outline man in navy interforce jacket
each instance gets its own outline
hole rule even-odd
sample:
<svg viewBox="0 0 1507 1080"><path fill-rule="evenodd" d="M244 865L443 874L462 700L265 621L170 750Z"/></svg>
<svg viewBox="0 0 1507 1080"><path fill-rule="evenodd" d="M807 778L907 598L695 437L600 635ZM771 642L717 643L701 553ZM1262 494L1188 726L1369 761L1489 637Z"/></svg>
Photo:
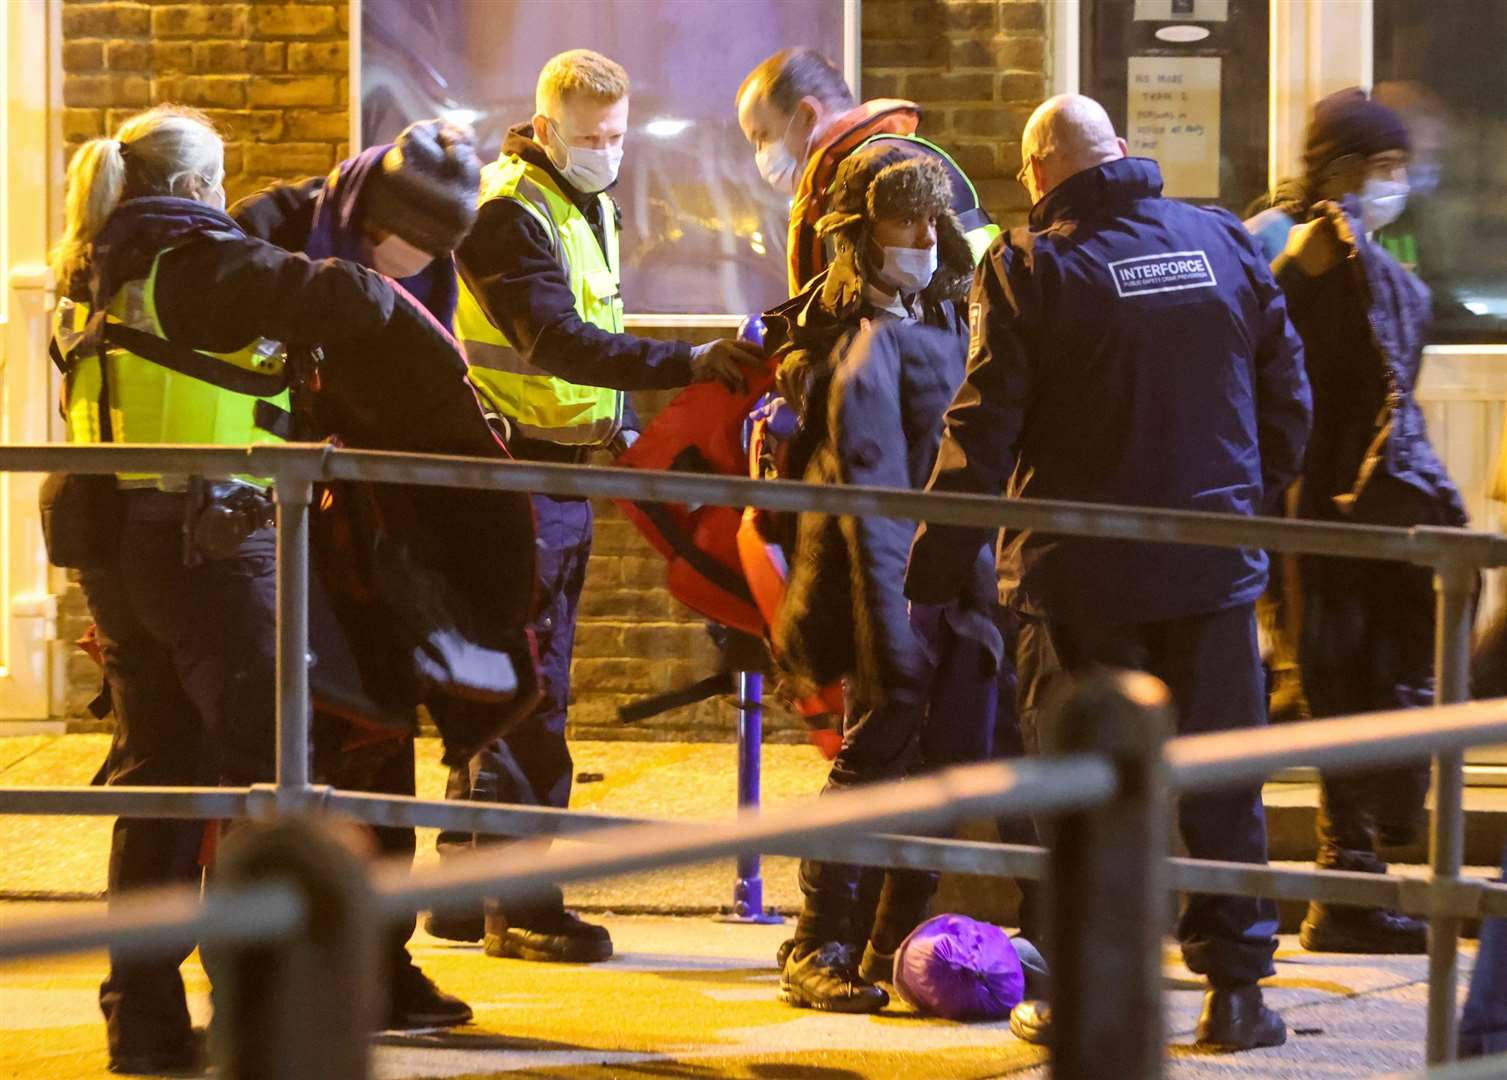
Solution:
<svg viewBox="0 0 1507 1080"><path fill-rule="evenodd" d="M970 301L969 375L949 411L931 490L1061 499L1252 515L1268 512L1299 469L1312 413L1301 348L1263 254L1233 214L1165 199L1156 162L1128 156L1102 107L1086 97L1060 96L1041 105L1024 132L1022 180L1034 200L1029 226L997 239L977 273ZM1027 747L1041 744L1033 703L1054 673L1077 674L1101 665L1147 670L1169 684L1181 733L1261 725L1266 715L1253 605L1267 578L1264 552L1006 532L1000 540L1001 594L1023 617L1019 667ZM1196 1037L1203 1046L1232 1049L1277 1045L1286 1039L1282 1018L1264 1005L1257 980L1272 973L1277 921L1273 902L1243 897L1190 896L1177 927L1186 963L1211 981ZM1194 857L1265 863L1266 833L1259 786L1184 798L1178 822ZM912 600L941 603L957 594L963 573L987 533L959 526L925 526L916 536L906 576ZM1018 1035L1043 1040L1051 1022L1047 1005L1027 1002L1012 1019Z"/></svg>

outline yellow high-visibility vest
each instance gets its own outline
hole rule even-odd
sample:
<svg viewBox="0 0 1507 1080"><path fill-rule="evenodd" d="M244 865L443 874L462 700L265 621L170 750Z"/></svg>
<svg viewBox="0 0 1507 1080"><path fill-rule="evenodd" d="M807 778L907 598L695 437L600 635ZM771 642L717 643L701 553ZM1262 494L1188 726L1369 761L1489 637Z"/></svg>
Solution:
<svg viewBox="0 0 1507 1080"><path fill-rule="evenodd" d="M104 345L112 442L121 443L242 445L283 440L257 424L258 404L272 406L275 413L286 414L289 399L284 372L288 356L280 343L262 337L231 353L194 352L265 379L270 384L283 383L283 390L269 395L240 393L165 367L110 342ZM102 443L100 350L83 343L92 314L89 303L63 298L55 310L52 329L59 352L67 359L64 393L68 440L75 443ZM105 320L166 340L157 312L155 292L158 265L163 252L157 256L147 277L128 282L109 300ZM120 474L122 486L139 487L163 486L161 477L148 474ZM263 478L243 477L260 485L268 482Z"/></svg>
<svg viewBox="0 0 1507 1080"><path fill-rule="evenodd" d="M570 445L605 445L620 431L626 396L616 389L578 385L534 367L494 324L462 275L455 329L466 349L472 380L488 403L505 416L519 434L532 439ZM544 226L573 293L577 314L583 321L615 334L623 331L623 307L619 286L619 246L613 202L605 192L596 195L601 205L605 253L585 216L546 171L513 155L506 155L483 169L480 201L511 197Z"/></svg>

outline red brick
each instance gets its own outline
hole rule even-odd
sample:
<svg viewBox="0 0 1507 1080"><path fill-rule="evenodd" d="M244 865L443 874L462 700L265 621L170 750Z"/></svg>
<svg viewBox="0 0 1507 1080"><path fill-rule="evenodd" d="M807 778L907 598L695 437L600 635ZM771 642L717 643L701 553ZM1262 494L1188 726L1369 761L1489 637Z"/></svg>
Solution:
<svg viewBox="0 0 1507 1080"><path fill-rule="evenodd" d="M66 142L79 142L104 135L106 130L103 110L91 108L64 108L62 119L63 135Z"/></svg>
<svg viewBox="0 0 1507 1080"><path fill-rule="evenodd" d="M995 61L997 66L1003 69L1042 73L1045 56L1045 40L1038 36L1027 36L1015 38L1004 38L995 44Z"/></svg>
<svg viewBox="0 0 1507 1080"><path fill-rule="evenodd" d="M995 50L991 40L980 37L963 37L947 40L947 64L950 69L969 69L976 68L993 70L995 66ZM869 59L865 49L865 60Z"/></svg>
<svg viewBox="0 0 1507 1080"><path fill-rule="evenodd" d="M285 136L284 114L278 110L242 110L210 109L205 112L226 139L262 142L276 140Z"/></svg>
<svg viewBox="0 0 1507 1080"><path fill-rule="evenodd" d="M329 76L269 76L252 80L249 89L248 100L251 105L264 106L330 106L344 101L339 95L337 82Z"/></svg>
<svg viewBox="0 0 1507 1080"><path fill-rule="evenodd" d="M154 97L160 101L171 101L205 108L236 109L246 104L247 86L247 75L165 75L153 79Z"/></svg>
<svg viewBox="0 0 1507 1080"><path fill-rule="evenodd" d="M333 149L328 143L296 143L280 142L269 144L248 144L245 148L245 168L247 172L259 172L287 176L302 176L325 173L334 163Z"/></svg>
<svg viewBox="0 0 1507 1080"><path fill-rule="evenodd" d="M254 33L259 36L274 37L315 37L334 33L336 28L335 7L327 4L313 5L259 5L252 8L252 24Z"/></svg>
<svg viewBox="0 0 1507 1080"><path fill-rule="evenodd" d="M607 659L584 658L572 664L572 687L577 694L599 691L631 691L645 686L647 670L650 666L642 661L619 658Z"/></svg>
<svg viewBox="0 0 1507 1080"><path fill-rule="evenodd" d="M867 72L869 68L901 68L941 67L947 55L947 42L942 36L933 34L923 38L865 41L862 47L862 56L865 74L863 86L864 96L871 97L867 83Z"/></svg>
<svg viewBox="0 0 1507 1080"><path fill-rule="evenodd" d="M997 26L999 5L996 0L947 0L942 12L946 27L951 30L964 31L981 31L992 30Z"/></svg>
<svg viewBox="0 0 1507 1080"><path fill-rule="evenodd" d="M995 151L995 144L992 139L975 145L950 143L947 149L957 163L970 178L975 181L1010 175L1001 166Z"/></svg>
<svg viewBox="0 0 1507 1080"><path fill-rule="evenodd" d="M1031 110L1022 106L986 106L974 108L955 108L951 110L951 129L961 135L989 136L1000 140L1013 139L1017 141Z"/></svg>
<svg viewBox="0 0 1507 1080"><path fill-rule="evenodd" d="M1046 84L1044 75L1032 72L1017 71L1005 73L999 77L998 99L1004 101L1028 103L1034 106L1046 98Z"/></svg>
<svg viewBox="0 0 1507 1080"><path fill-rule="evenodd" d="M63 67L65 71L96 71L104 66L105 49L104 42L96 40L65 41L62 50Z"/></svg>
<svg viewBox="0 0 1507 1080"><path fill-rule="evenodd" d="M277 72L284 70L286 63L286 45L281 42L210 41L194 43L193 48L193 65L196 71L211 72L241 72L254 73Z"/></svg>
<svg viewBox="0 0 1507 1080"><path fill-rule="evenodd" d="M146 77L138 75L85 75L67 74L64 79L63 97L65 106L84 107L144 107L150 103L150 85Z"/></svg>
<svg viewBox="0 0 1507 1080"><path fill-rule="evenodd" d="M154 38L243 38L247 32L247 5L233 3L202 3L198 4L178 4L156 8L151 13L151 31Z"/></svg>
<svg viewBox="0 0 1507 1080"><path fill-rule="evenodd" d="M105 63L111 70L150 70L153 66L154 46L148 41L111 41L106 44L105 55Z"/></svg>
<svg viewBox="0 0 1507 1080"><path fill-rule="evenodd" d="M145 5L138 3L106 3L83 5L72 3L64 6L62 13L62 27L65 40L86 37L120 38L141 36L147 34L151 25L151 13Z"/></svg>
<svg viewBox="0 0 1507 1080"><path fill-rule="evenodd" d="M991 102L994 96L995 76L983 73L957 74L912 73L905 76L905 88L909 97L919 101L956 102Z"/></svg>
<svg viewBox="0 0 1507 1080"><path fill-rule="evenodd" d="M1002 3L999 8L999 24L1001 29L1008 31L1042 31L1045 27L1045 5L1035 0L1024 0L1024 2Z"/></svg>
<svg viewBox="0 0 1507 1080"><path fill-rule="evenodd" d="M241 143L228 140L225 144L224 161L224 166L227 177L236 176L244 172L244 149Z"/></svg>
<svg viewBox="0 0 1507 1080"><path fill-rule="evenodd" d="M190 72L193 68L193 44L186 41L173 41L163 42L159 41L152 44L151 70L158 72Z"/></svg>
<svg viewBox="0 0 1507 1080"><path fill-rule="evenodd" d="M348 45L346 41L329 41L325 42L296 42L288 45L287 67L290 72L345 72L349 70L350 63Z"/></svg>
<svg viewBox="0 0 1507 1080"><path fill-rule="evenodd" d="M867 72L863 74L862 84L864 96L868 98L900 98L903 91L903 79L901 74L889 71Z"/></svg>

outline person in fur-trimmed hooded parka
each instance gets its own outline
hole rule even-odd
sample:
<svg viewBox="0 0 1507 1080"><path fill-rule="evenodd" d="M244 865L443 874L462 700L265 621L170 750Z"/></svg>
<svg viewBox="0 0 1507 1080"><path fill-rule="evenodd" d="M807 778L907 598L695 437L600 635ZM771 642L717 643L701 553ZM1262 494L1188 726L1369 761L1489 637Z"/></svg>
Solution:
<svg viewBox="0 0 1507 1080"><path fill-rule="evenodd" d="M961 308L973 262L953 211L946 174L933 160L891 145L878 145L849 157L837 174L832 209L817 225L836 245L834 262L800 294L765 319L779 343L779 386L801 421L793 449L808 482L920 488L930 475L947 406L964 377L967 329ZM832 765L827 790L901 777L922 768L988 757L998 694L996 676L1003 653L990 551L979 548L976 592L953 605L908 607L900 587L915 523L891 518L850 518L810 512L800 515L787 592L773 635L781 664L797 684L848 680L850 703L841 747ZM806 859L800 869L805 906L782 965L781 998L792 1005L850 1012L877 1012L888 1000L876 981L888 978L896 947L921 919L936 885L934 874L887 871L876 915L867 908L861 868Z"/></svg>

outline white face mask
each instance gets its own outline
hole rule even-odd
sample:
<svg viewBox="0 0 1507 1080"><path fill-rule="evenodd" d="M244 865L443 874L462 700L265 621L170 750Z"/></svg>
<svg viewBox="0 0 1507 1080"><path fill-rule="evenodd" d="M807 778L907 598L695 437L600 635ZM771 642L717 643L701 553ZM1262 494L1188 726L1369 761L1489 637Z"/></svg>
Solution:
<svg viewBox="0 0 1507 1080"><path fill-rule="evenodd" d="M1359 195L1363 228L1367 232L1372 232L1384 227L1397 219L1405 208L1409 194L1409 184L1404 180L1372 178L1367 178Z"/></svg>
<svg viewBox="0 0 1507 1080"><path fill-rule="evenodd" d="M372 267L388 277L401 280L423 271L434 259L434 255L413 246L395 234L390 234L371 249Z"/></svg>
<svg viewBox="0 0 1507 1080"><path fill-rule="evenodd" d="M883 247L884 259L878 275L884 284L896 289L902 294L908 295L920 292L930 283L938 265L937 248L934 244L926 248Z"/></svg>
<svg viewBox="0 0 1507 1080"><path fill-rule="evenodd" d="M583 194L594 194L604 190L617 180L623 155L622 145L600 149L574 146L566 143L554 121L549 120L552 145L549 149L550 157L563 178Z"/></svg>
<svg viewBox="0 0 1507 1080"><path fill-rule="evenodd" d="M761 176L775 191L788 197L795 196L797 184L797 171L800 164L786 146L785 141L799 111L791 116L785 130L779 138L768 143L756 152L756 163Z"/></svg>

